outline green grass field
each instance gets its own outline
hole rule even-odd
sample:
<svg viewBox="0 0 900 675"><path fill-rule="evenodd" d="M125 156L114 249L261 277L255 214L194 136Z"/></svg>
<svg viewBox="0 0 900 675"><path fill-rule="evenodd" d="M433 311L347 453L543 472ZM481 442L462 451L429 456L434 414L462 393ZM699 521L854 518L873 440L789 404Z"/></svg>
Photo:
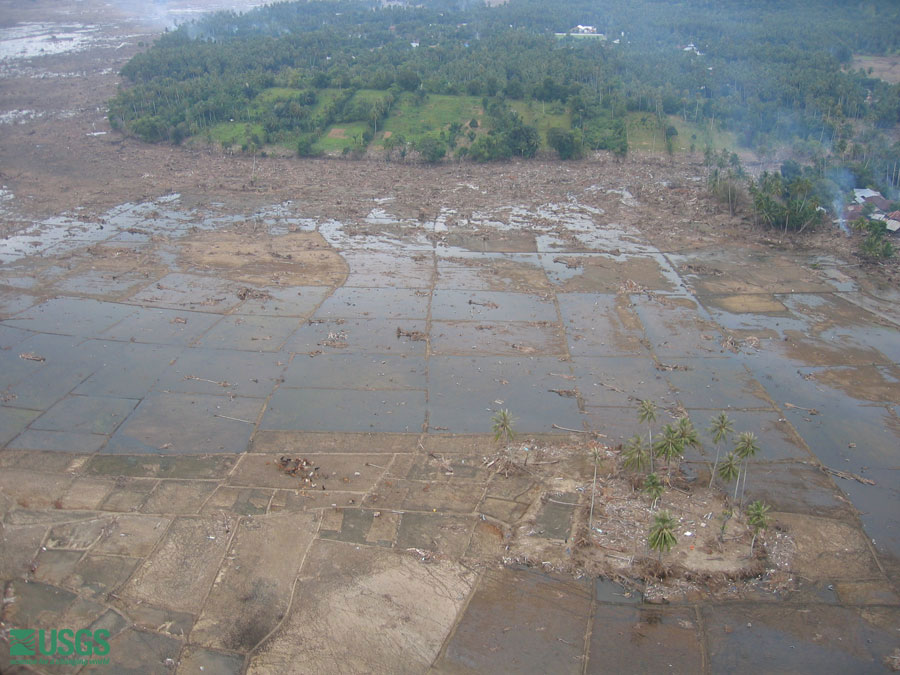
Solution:
<svg viewBox="0 0 900 675"><path fill-rule="evenodd" d="M469 121L474 118L478 120L480 126L483 119L480 97L464 96L428 95L422 104L417 105L413 94L405 93L394 104L390 114L379 131L379 142L383 142L384 134L401 135L408 141L415 142L429 135L438 135L441 130L447 130L452 123L459 122L467 131Z"/></svg>
<svg viewBox="0 0 900 675"><path fill-rule="evenodd" d="M462 124L463 134L457 139L460 145L468 145L469 121L474 118L479 121L478 134L488 131L481 98L472 96L428 95L419 103L413 94L405 92L395 101L388 117L380 123L374 144L383 147L385 139L391 136L403 136L407 142L415 143L428 136L437 136L455 122ZM678 132L672 141L675 152L688 152L693 144L695 152L702 152L708 144L715 150L737 147L733 134L686 122L678 116L668 116L665 124L674 126ZM536 126L540 134L543 149L547 149L546 140L547 131L552 127L571 128L571 117L567 109L559 102L547 104L537 101L509 101L509 106L520 115L525 123ZM627 115L628 143L630 149L663 153L665 149L664 131L651 113L635 112ZM369 123L361 120L333 124L315 143L314 150L328 154L342 153L346 148L357 147ZM264 136L262 125L243 122L230 122L217 124L209 133L211 140L224 146L244 146L255 133L260 139ZM270 88L260 93L247 107L251 118L260 119L270 107L281 101L289 101L300 95L300 91L288 88ZM340 89L317 90L317 103L309 108L311 115L319 113L343 93ZM348 104L377 101L387 96L387 91L359 90ZM294 151L300 132L281 134L279 144Z"/></svg>
<svg viewBox="0 0 900 675"><path fill-rule="evenodd" d="M332 126L317 140L313 147L316 151L330 154L343 152L344 148L354 147L368 127L367 123L363 122L353 122L351 123L339 123Z"/></svg>
<svg viewBox="0 0 900 675"><path fill-rule="evenodd" d="M255 133L259 139L265 136L263 127L259 124L250 124L243 122L229 122L218 124L212 127L209 132L212 140L224 147L241 146L248 141Z"/></svg>
<svg viewBox="0 0 900 675"><path fill-rule="evenodd" d="M737 144L733 133L685 122L680 116L668 116L665 124L674 126L678 132L673 141L673 149L677 152L688 152L692 143L696 152L702 152L708 144L713 150L737 148ZM653 113L638 112L627 114L628 145L630 150L647 150L657 152L665 152L665 139L664 130L660 128Z"/></svg>
<svg viewBox="0 0 900 675"><path fill-rule="evenodd" d="M372 103L383 99L388 96L388 92L378 90L360 89L355 94L351 100L351 104L357 101L363 101Z"/></svg>
<svg viewBox="0 0 900 675"><path fill-rule="evenodd" d="M539 101L510 101L510 107L519 113L524 123L536 126L540 135L542 149L547 149L546 137L549 128L558 127L567 130L571 128L571 116L562 104L558 103L545 104Z"/></svg>
<svg viewBox="0 0 900 675"><path fill-rule="evenodd" d="M302 90L282 87L274 87L261 91L254 100L254 103L262 105L270 105L280 101L289 101L299 97Z"/></svg>

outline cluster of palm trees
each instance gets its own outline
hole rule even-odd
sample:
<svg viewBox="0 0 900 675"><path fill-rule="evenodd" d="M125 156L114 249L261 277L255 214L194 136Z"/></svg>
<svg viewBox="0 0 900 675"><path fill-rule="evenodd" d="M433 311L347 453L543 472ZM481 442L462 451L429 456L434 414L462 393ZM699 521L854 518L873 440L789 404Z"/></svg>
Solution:
<svg viewBox="0 0 900 675"><path fill-rule="evenodd" d="M677 544L676 529L679 523L667 510L655 511L667 485L671 482L672 470L681 461L687 448L701 446L699 435L688 416L681 417L674 423L666 424L654 443L652 424L657 418L657 407L651 400L641 400L638 410L638 422L647 425L648 437L646 441L639 433L628 440L623 451L625 468L640 472L649 470L643 481L642 491L650 498L653 517L648 539L650 549L658 552L659 560ZM737 434L733 448L720 462L721 448L734 434L733 422L724 411L711 419L707 432L717 449L709 484L711 488L716 476L728 483L736 481L732 502L742 508L748 472L747 464L760 450L757 437L751 431ZM491 419L495 442L505 442L507 466L511 461L510 446L514 438L513 418L508 409L501 409ZM753 532L750 547L751 556L758 534L770 525L770 506L757 499L746 508L747 523ZM602 459L601 446L592 445L590 455L594 468L589 524L592 530L597 469ZM663 460L666 465L666 476L663 480L654 469L654 457Z"/></svg>
<svg viewBox="0 0 900 675"><path fill-rule="evenodd" d="M649 536L650 549L659 552L659 559L677 543L676 531L677 521L667 510L655 512L667 484L671 482L672 468L677 467L687 448L700 446L699 436L689 417L680 417L677 422L666 424L654 442L651 424L657 420L657 407L651 400L641 400L638 409L638 422L648 426L647 441L640 435L635 435L626 442L623 454L625 468L639 472L650 470L643 482L643 491L651 499L651 509L654 513ZM727 483L736 482L732 502L742 508L747 479L748 463L760 450L757 437L751 431L737 434L733 448L720 462L721 447L726 444L734 433L733 422L724 411L711 419L708 431L716 448L716 456L709 483L710 488L717 476ZM751 554L759 532L767 528L770 521L768 513L770 507L758 499L747 507L748 524L754 532L751 542ZM663 481L654 469L654 457L663 460L666 465L666 477Z"/></svg>

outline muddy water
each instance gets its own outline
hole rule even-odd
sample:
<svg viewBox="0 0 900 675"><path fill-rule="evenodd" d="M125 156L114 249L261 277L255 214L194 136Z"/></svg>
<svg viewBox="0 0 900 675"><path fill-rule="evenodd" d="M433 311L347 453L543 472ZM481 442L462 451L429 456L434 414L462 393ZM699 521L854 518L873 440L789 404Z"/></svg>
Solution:
<svg viewBox="0 0 900 675"><path fill-rule="evenodd" d="M898 433L898 404L900 400L900 375L897 368L900 345L898 326L887 313L891 306L824 271L820 274L807 259L762 260L782 273L760 266L738 268L739 255L721 257L713 273L693 281L701 302L707 306L716 322L742 337L759 336L759 348L744 349L737 357L761 385L819 462L829 468L874 481L874 486L851 478L837 480L837 485L858 512L875 548L895 563L900 553L900 474L900 437ZM750 290L775 290L769 293L734 296L711 293L707 289L720 290L733 274ZM735 296L747 302L733 302Z"/></svg>
<svg viewBox="0 0 900 675"><path fill-rule="evenodd" d="M283 353L289 390L326 389L354 399L369 413L352 422L353 429L488 431L491 410L510 406L521 419L522 431L546 431L559 426L599 426L640 397L673 397L700 417L720 408L768 411L788 423L802 451L832 470L875 480L875 485L840 478L838 486L856 507L877 550L891 558L900 557L900 496L896 487L900 341L890 298L864 292L821 261L740 250L703 256L662 253L636 231L605 221L604 209L582 206L574 194L565 202L533 206L513 205L465 217L443 208L432 221L394 217L390 198L380 200L356 223L308 216L295 202L276 203L247 214L228 213L219 205L185 209L176 193L147 202L123 204L93 219L66 213L33 224L26 232L0 242L4 327L37 333L60 332L98 339L127 336L112 326L125 315L132 324L143 305L212 313L214 325L180 343L187 348L224 347ZM378 377L351 382L305 366L295 353L342 355L350 372L371 361L371 354L400 354L421 379L382 377L416 396L391 403L377 400ZM348 423L343 406L316 406L316 428L342 432ZM628 359L611 381L596 381L597 357L611 361L621 354ZM26 298L14 297L16 288L28 288ZM172 335L146 338L166 343Z"/></svg>
<svg viewBox="0 0 900 675"><path fill-rule="evenodd" d="M722 408L730 411L741 431L755 431L763 447L749 469L748 499L766 499L786 522L816 522L817 532L864 530L843 566L812 561L807 571L821 588L843 588L842 569L853 571L854 582L878 586L877 575L900 579L900 417L900 334L890 291L866 292L817 259L741 250L711 254L667 254L633 229L608 221L604 208L582 206L576 194L561 203L505 206L467 216L442 208L433 220L399 217L392 199L377 200L357 221L309 215L300 204L286 201L241 214L217 204L187 208L177 193L144 202L123 204L93 218L70 212L33 223L25 232L0 242L0 387L5 448L140 456L243 452L256 435L303 432L486 433L497 409L511 409L519 433L553 432L556 427L599 431L614 445L637 431L633 408L646 397L673 411L683 406L701 427ZM853 605L851 591L829 602L851 603L819 618L813 630L772 609L757 608L759 630L733 630L733 610L706 604L656 615L604 585L592 590L568 589L589 611L591 592L598 608L591 648L605 654L604 626L627 622L658 634L660 643L689 645L677 659L686 668L732 669L735 652L767 669L774 663L757 658L760 647L787 663L840 663L842 668L866 668L890 640L879 623ZM855 624L864 646L822 652L816 636L836 631L841 621ZM445 658L476 658L480 634L464 625ZM709 440L688 458L687 475L704 476L716 451ZM506 610L490 595L508 582L499 578L477 598L476 610L496 619ZM562 614L556 626L583 636L582 618ZM607 197L618 204L627 196L612 190Z"/></svg>

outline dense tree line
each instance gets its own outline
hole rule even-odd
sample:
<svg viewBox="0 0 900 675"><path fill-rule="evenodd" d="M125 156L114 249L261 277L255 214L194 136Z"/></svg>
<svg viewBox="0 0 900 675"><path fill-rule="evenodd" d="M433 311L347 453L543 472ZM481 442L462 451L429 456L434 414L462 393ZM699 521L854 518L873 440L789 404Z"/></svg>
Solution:
<svg viewBox="0 0 900 675"><path fill-rule="evenodd" d="M407 8L357 0L283 2L241 14L223 11L164 34L151 49L134 57L121 72L127 83L110 104L110 120L149 141L180 141L221 123L234 121L263 125L264 143L318 134L335 121L362 120L376 127L400 92L488 97L490 104L524 99L565 104L572 119L571 128L555 131L552 143L574 158L587 148L626 151L624 116L629 111L682 116L685 121L713 124L735 132L743 145L764 150L784 142L809 141L850 156L859 151L859 127L888 128L900 122L900 88L846 67L854 53L886 53L900 48L900 5L890 0L844 3L821 0L750 0L739 3L693 0L675 3L656 0L573 0L564 3L518 0L495 7L438 0ZM467 151L474 158L529 154L531 139L514 140L508 114L491 114L494 134L480 136ZM345 110L353 97L342 96L318 106L317 94L325 89L386 91L380 109ZM592 24L607 36L607 40L556 36L577 24ZM260 106L259 95L275 87L297 91ZM506 138L514 144L498 150Z"/></svg>

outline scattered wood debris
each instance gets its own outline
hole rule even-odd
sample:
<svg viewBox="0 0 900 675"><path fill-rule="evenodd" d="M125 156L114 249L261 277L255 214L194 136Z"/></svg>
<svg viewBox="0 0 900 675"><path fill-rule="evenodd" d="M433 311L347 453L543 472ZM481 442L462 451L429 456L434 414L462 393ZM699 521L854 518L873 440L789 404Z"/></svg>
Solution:
<svg viewBox="0 0 900 675"><path fill-rule="evenodd" d="M426 336L424 332L416 330L407 330L397 327L397 338L406 337L413 341L426 341Z"/></svg>
<svg viewBox="0 0 900 675"><path fill-rule="evenodd" d="M321 478L318 466L314 466L307 458L295 458L288 456L282 456L278 459L277 466L280 470L289 475L300 478L304 485L310 487L317 487L317 481Z"/></svg>
<svg viewBox="0 0 900 675"><path fill-rule="evenodd" d="M443 455L439 455L429 451L428 456L438 461L442 469L446 475L450 475L454 473L451 463Z"/></svg>
<svg viewBox="0 0 900 675"><path fill-rule="evenodd" d="M575 398L578 394L577 390L573 389L549 389L548 391L556 394L562 397Z"/></svg>
<svg viewBox="0 0 900 675"><path fill-rule="evenodd" d="M435 553L418 548L407 548L406 551L413 554L418 557L420 562L427 563L431 563L437 558Z"/></svg>
<svg viewBox="0 0 900 675"><path fill-rule="evenodd" d="M846 480L853 480L866 485L876 485L875 481L850 472L832 469L822 465L821 470L826 473Z"/></svg>
<svg viewBox="0 0 900 675"><path fill-rule="evenodd" d="M806 412L811 415L818 415L819 411L814 408L807 408L800 406L788 402L784 402L784 407L788 409L797 409L802 410Z"/></svg>
<svg viewBox="0 0 900 675"><path fill-rule="evenodd" d="M237 297L243 301L248 299L255 300L272 300L273 296L268 291L255 289L248 287L242 287L237 292Z"/></svg>
<svg viewBox="0 0 900 675"><path fill-rule="evenodd" d="M723 275L722 270L704 265L700 264L686 264L679 266L679 271L689 274L700 276L711 276L718 277Z"/></svg>
<svg viewBox="0 0 900 675"><path fill-rule="evenodd" d="M324 346L334 348L344 348L348 346L347 337L348 339L348 334L343 329L338 331L330 331L326 339L318 344Z"/></svg>
<svg viewBox="0 0 900 675"><path fill-rule="evenodd" d="M185 375L182 380L187 380L207 382L213 384L226 388L232 386L228 381L217 381L192 375Z"/></svg>
<svg viewBox="0 0 900 675"><path fill-rule="evenodd" d="M689 366L678 364L672 364L660 363L655 366L657 370L666 372L675 371L688 371L693 369Z"/></svg>
<svg viewBox="0 0 900 675"><path fill-rule="evenodd" d="M46 358L40 355L30 352L20 353L19 358L21 359L33 361L38 362L45 362Z"/></svg>
<svg viewBox="0 0 900 675"><path fill-rule="evenodd" d="M742 339L736 338L732 335L728 335L721 344L723 349L727 349L733 353L739 353L743 347L754 349L759 349L760 342L759 338L752 336Z"/></svg>
<svg viewBox="0 0 900 675"><path fill-rule="evenodd" d="M891 671L896 672L900 671L900 648L896 648L892 653L884 658L884 663Z"/></svg>
<svg viewBox="0 0 900 675"><path fill-rule="evenodd" d="M479 302L471 299L467 301L469 305L477 306L481 306L485 307L489 309L495 309L499 308L499 305L493 302L487 301L489 302Z"/></svg>
<svg viewBox="0 0 900 675"><path fill-rule="evenodd" d="M648 289L641 285L630 279L628 279L621 284L619 288L620 292L625 293L645 293Z"/></svg>
<svg viewBox="0 0 900 675"><path fill-rule="evenodd" d="M569 269L574 269L582 267L582 263L579 259L573 258L569 258L560 256L554 258L552 262L565 265Z"/></svg>

